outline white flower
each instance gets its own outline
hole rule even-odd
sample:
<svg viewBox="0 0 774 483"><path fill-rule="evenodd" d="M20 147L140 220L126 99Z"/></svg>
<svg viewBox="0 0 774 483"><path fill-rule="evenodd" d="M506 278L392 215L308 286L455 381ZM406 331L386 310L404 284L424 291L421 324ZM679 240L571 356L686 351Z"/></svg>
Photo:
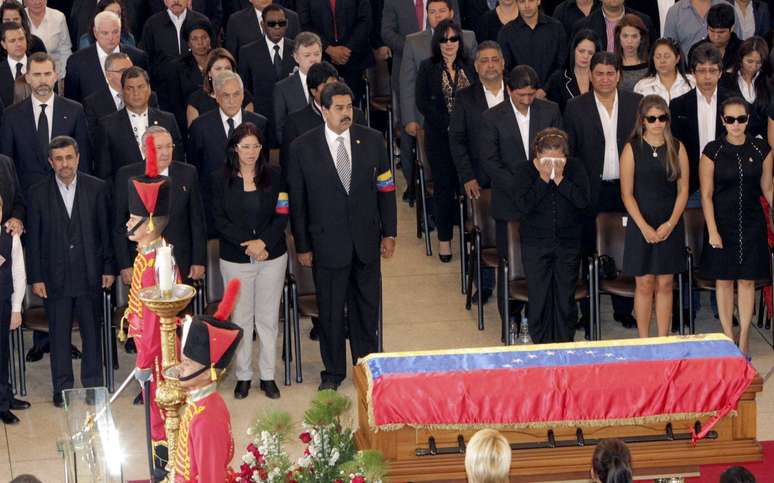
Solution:
<svg viewBox="0 0 774 483"><path fill-rule="evenodd" d="M247 452L249 453L244 454L242 458L243 462L249 465L252 465L256 463L256 460L252 453Z"/></svg>
<svg viewBox="0 0 774 483"><path fill-rule="evenodd" d="M335 466L340 456L340 454L337 448L334 448L330 454L329 463L330 466Z"/></svg>

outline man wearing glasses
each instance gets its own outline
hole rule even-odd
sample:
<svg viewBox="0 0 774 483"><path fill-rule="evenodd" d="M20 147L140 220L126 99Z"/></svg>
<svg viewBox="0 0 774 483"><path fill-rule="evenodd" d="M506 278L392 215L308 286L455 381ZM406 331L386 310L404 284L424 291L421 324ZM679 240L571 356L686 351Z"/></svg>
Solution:
<svg viewBox="0 0 774 483"><path fill-rule="evenodd" d="M272 4L272 0L250 0L246 8L235 12L228 19L225 31L224 47L228 50L238 59L242 47L261 38L266 32L263 22L264 9ZM295 11L284 7L279 7L284 11L287 24L287 30L283 35L293 40L300 31L300 25L299 18ZM248 3L243 1L239 3Z"/></svg>

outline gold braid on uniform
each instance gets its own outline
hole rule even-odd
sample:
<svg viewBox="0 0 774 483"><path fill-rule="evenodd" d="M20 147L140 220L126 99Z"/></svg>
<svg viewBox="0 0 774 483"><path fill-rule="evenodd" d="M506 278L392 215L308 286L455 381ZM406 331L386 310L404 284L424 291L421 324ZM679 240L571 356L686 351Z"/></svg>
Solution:
<svg viewBox="0 0 774 483"><path fill-rule="evenodd" d="M139 298L138 294L142 286L142 276L149 264L142 252L138 250L138 252L135 258L132 270L132 279L128 297L128 304L120 321L119 332L119 339L122 343L127 339L127 335L124 331L124 324L126 320L127 324L129 315L133 313L142 318L142 303Z"/></svg>
<svg viewBox="0 0 774 483"><path fill-rule="evenodd" d="M178 437L178 441L175 458L175 470L176 474L181 475L185 481L190 481L191 465L188 442L190 425L194 417L204 411L206 407L197 405L195 402L189 400L186 406L180 422Z"/></svg>

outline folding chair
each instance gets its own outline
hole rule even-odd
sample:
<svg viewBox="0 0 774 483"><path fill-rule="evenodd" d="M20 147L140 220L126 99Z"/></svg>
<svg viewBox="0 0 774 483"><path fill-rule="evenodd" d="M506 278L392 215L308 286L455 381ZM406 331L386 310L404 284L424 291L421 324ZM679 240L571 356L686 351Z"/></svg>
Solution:
<svg viewBox="0 0 774 483"><path fill-rule="evenodd" d="M432 173L431 168L426 156L426 141L425 134L423 129L418 129L416 137L417 154L416 161L417 184L416 189L417 202L416 206L417 222L417 238L424 236L426 252L426 256L432 256L432 245L430 235L428 205L428 199L432 197L433 192Z"/></svg>
<svg viewBox="0 0 774 483"><path fill-rule="evenodd" d="M386 61L378 61L375 67L366 71L366 107L365 114L368 127L372 127L373 111L386 112L387 116L387 141L388 153L391 165L392 172L396 173L396 168L394 144L395 140L394 133L392 103L393 101L390 83L390 72Z"/></svg>
<svg viewBox="0 0 774 483"><path fill-rule="evenodd" d="M473 227L472 220L472 203L468 201L464 192L457 195L458 199L458 204L460 224L460 234L459 239L461 279L461 292L466 295L469 275L468 267L468 258L472 247L470 241L472 234Z"/></svg>
<svg viewBox="0 0 774 483"><path fill-rule="evenodd" d="M474 278L478 285L479 295L477 303L478 330L484 330L484 317L481 290L481 283L484 268L497 269L499 265L496 243L496 224L491 215L491 189L483 189L478 200L470 200L470 228L471 250L468 257L468 272L465 307L469 311L472 304L473 282Z"/></svg>

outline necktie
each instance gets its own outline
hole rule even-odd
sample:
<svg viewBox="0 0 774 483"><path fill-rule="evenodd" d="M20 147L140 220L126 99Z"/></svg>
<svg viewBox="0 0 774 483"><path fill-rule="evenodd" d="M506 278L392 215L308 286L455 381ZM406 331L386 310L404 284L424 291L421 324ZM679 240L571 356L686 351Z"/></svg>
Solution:
<svg viewBox="0 0 774 483"><path fill-rule="evenodd" d="M415 11L418 23L419 31L423 31L425 26L424 15L424 9L423 0L415 0Z"/></svg>
<svg viewBox="0 0 774 483"><path fill-rule="evenodd" d="M23 64L21 62L17 62L16 65L15 81L16 80L20 79L23 76L22 69Z"/></svg>
<svg viewBox="0 0 774 483"><path fill-rule="evenodd" d="M336 162L336 167L340 180L345 190L349 195L351 179L351 162L344 145L344 137L340 136L335 139L338 143Z"/></svg>
<svg viewBox="0 0 774 483"><path fill-rule="evenodd" d="M279 79L281 74L281 64L282 60L279 53L280 49L279 45L274 45L273 50L274 50L273 63L277 79Z"/></svg>
<svg viewBox="0 0 774 483"><path fill-rule="evenodd" d="M227 121L228 127L227 138L230 139L234 132L235 128L234 122L233 118L228 118Z"/></svg>
<svg viewBox="0 0 774 483"><path fill-rule="evenodd" d="M121 93L117 93L116 96L116 109L119 110L123 109L124 106L123 101L121 95Z"/></svg>
<svg viewBox="0 0 774 483"><path fill-rule="evenodd" d="M47 156L49 141L49 127L47 116L45 111L48 104L41 104L41 109L40 114L38 119L37 130L37 135L39 144L42 152L44 156Z"/></svg>

